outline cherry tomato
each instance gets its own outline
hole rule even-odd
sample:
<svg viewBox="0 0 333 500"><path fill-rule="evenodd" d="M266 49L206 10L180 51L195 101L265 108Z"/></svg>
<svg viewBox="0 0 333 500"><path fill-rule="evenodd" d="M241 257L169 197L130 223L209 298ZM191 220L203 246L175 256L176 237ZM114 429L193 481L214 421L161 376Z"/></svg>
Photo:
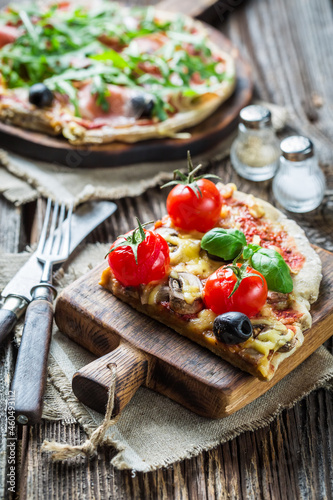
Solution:
<svg viewBox="0 0 333 500"><path fill-rule="evenodd" d="M246 272L256 275L243 277L237 289L232 296L228 298L232 292L237 281L237 277L232 269L223 266L211 275L206 282L203 293L204 301L207 307L213 310L214 313L218 315L231 311L240 312L250 317L254 316L259 312L266 302L268 290L266 281L262 274L250 267L246 267ZM241 264L237 264L237 268L241 268Z"/></svg>
<svg viewBox="0 0 333 500"><path fill-rule="evenodd" d="M120 238L114 242L110 249L111 250L122 242L123 244L108 254L108 260L110 268L118 281L125 286L137 286L141 284L146 284L152 281L161 280L167 273L170 261L169 248L163 237L148 230L144 230L145 239L137 244L137 262L136 262L132 246L125 244L129 236L133 235L133 232Z"/></svg>
<svg viewBox="0 0 333 500"><path fill-rule="evenodd" d="M196 230L202 232L207 232L216 225L220 218L222 203L222 196L214 183L207 179L201 179L196 182L201 191L201 195L193 184L191 186L180 184L176 185L168 195L166 204L168 213L175 226L185 230Z"/></svg>

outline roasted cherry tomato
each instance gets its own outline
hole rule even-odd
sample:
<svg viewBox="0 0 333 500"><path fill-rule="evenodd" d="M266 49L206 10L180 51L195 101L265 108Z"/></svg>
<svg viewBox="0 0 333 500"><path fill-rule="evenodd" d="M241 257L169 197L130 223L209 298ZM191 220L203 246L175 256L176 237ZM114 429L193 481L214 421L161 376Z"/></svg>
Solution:
<svg viewBox="0 0 333 500"><path fill-rule="evenodd" d="M120 236L112 245L108 254L108 260L110 268L118 281L125 286L137 286L141 284L146 284L152 281L161 280L167 273L170 261L169 250L168 244L163 237L148 230L144 229L138 220L139 227L133 231L123 236Z"/></svg>
<svg viewBox="0 0 333 500"><path fill-rule="evenodd" d="M213 228L220 219L222 204L222 196L214 183L208 179L203 176L195 177L196 172L201 166L194 168L188 152L188 175L186 176L177 170L173 173L180 179L169 182L165 186L176 185L168 195L166 204L168 213L172 221L175 226L185 230L196 230L202 232L206 232ZM205 177L217 177L212 174Z"/></svg>
<svg viewBox="0 0 333 500"><path fill-rule="evenodd" d="M215 314L219 315L231 311L241 312L249 317L253 317L259 312L266 302L268 290L266 281L262 274L250 267L242 267L239 263L235 266L224 266L220 268L207 279L204 289L203 296L206 307L212 309ZM233 292L236 284L239 287Z"/></svg>
<svg viewBox="0 0 333 500"><path fill-rule="evenodd" d="M206 232L213 228L220 219L222 204L222 198L217 188L214 183L207 179L200 179L196 183L200 191L195 188L188 185L177 184L169 194L167 200L167 210L174 225L185 230L196 230L202 232Z"/></svg>

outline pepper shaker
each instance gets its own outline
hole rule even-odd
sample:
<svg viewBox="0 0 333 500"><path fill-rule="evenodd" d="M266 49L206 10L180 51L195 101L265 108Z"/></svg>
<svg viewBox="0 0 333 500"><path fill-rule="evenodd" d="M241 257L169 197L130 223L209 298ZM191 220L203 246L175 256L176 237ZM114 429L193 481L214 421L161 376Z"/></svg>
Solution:
<svg viewBox="0 0 333 500"><path fill-rule="evenodd" d="M272 126L271 115L270 111L265 107L258 105L251 105L242 109L239 116L240 120L238 131L238 136L234 141L231 147L231 159L233 167L240 176L253 181L261 181L271 179L274 175L278 167L280 154L279 143Z"/></svg>
<svg viewBox="0 0 333 500"><path fill-rule="evenodd" d="M308 212L318 207L323 200L325 189L325 178L319 167L318 162L314 154L314 147L312 141L306 137L302 136L290 136L282 141L280 146L282 154L280 158L280 166L272 185L274 195L277 201L288 211L300 213Z"/></svg>

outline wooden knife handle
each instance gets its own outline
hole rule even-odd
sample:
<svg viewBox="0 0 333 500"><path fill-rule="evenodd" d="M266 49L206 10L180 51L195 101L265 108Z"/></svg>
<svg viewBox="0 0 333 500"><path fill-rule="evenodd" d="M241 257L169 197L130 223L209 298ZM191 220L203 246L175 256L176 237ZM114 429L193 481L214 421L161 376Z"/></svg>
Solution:
<svg viewBox="0 0 333 500"><path fill-rule="evenodd" d="M18 422L24 424L34 424L40 422L42 413L43 401L46 380L47 366L47 361L51 337L53 317L53 306L50 301L43 299L38 299L32 301L27 308L25 322L12 385L12 390L15 391L15 403L16 417Z"/></svg>
<svg viewBox="0 0 333 500"><path fill-rule="evenodd" d="M95 410L101 413L105 412L108 395L111 379L111 371L109 367L112 364L116 365L117 370L113 416L118 415L130 401L139 387L146 381L148 370L148 362L144 354L137 349L124 342L119 345L117 349L109 353L87 365L74 374L72 382L73 391L77 398L86 405Z"/></svg>
<svg viewBox="0 0 333 500"><path fill-rule="evenodd" d="M16 315L12 311L5 309L0 309L0 344L4 343L3 342L11 332L13 329L17 321L17 319Z"/></svg>

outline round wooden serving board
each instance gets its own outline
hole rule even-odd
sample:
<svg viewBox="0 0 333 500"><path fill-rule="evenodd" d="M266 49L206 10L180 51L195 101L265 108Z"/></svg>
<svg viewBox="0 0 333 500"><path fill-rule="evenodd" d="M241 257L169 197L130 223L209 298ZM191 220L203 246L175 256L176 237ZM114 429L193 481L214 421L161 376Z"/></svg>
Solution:
<svg viewBox="0 0 333 500"><path fill-rule="evenodd" d="M240 56L229 40L217 30L204 23L211 38L219 47L228 52L233 52L236 61L237 75L237 84L234 94L224 103L208 118L201 123L186 130L192 133L190 139L165 139L147 140L132 144L116 143L88 146L74 146L62 137L54 137L8 125L0 122L0 146L6 149L33 159L55 163L73 167L79 164L80 168L85 167L111 167L150 161L184 159L188 149L193 155L197 155L213 147L230 133L237 123L239 111L251 101L253 86L250 67Z"/></svg>

